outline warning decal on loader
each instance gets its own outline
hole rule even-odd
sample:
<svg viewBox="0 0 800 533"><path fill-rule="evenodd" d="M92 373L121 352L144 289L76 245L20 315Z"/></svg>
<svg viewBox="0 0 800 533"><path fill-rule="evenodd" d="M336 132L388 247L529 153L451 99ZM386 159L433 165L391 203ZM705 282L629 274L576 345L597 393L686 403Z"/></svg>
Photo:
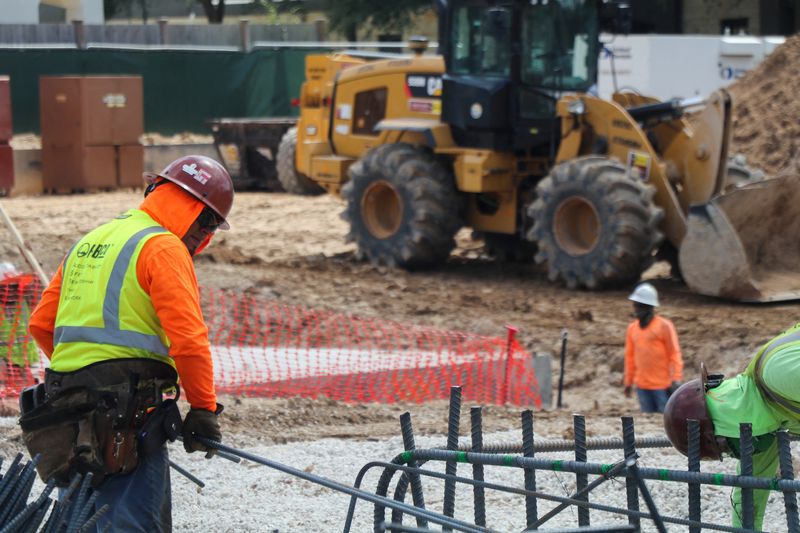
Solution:
<svg viewBox="0 0 800 533"><path fill-rule="evenodd" d="M442 91L442 79L441 75L419 74L410 73L406 75L406 95L410 98L440 98Z"/></svg>
<svg viewBox="0 0 800 533"><path fill-rule="evenodd" d="M630 151L628 151L627 166L628 172L631 177L640 179L643 181L648 181L649 179L651 168L651 156L645 153Z"/></svg>

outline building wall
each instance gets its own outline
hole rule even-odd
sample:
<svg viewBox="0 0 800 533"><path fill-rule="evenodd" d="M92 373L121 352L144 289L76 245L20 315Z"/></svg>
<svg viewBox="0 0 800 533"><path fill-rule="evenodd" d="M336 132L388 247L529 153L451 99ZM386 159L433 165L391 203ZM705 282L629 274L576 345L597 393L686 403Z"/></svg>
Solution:
<svg viewBox="0 0 800 533"><path fill-rule="evenodd" d="M717 35L723 33L723 20L746 19L745 32L757 36L760 32L760 8L758 0L690 0L683 2L683 33L688 34L706 34ZM732 29L732 33L737 33L736 29Z"/></svg>
<svg viewBox="0 0 800 533"><path fill-rule="evenodd" d="M27 0L2 0L2 8L0 8L0 24L34 24L38 23L38 2Z"/></svg>
<svg viewBox="0 0 800 533"><path fill-rule="evenodd" d="M48 0L42 3L66 9L66 21L77 20L82 20L87 24L104 24L103 0Z"/></svg>

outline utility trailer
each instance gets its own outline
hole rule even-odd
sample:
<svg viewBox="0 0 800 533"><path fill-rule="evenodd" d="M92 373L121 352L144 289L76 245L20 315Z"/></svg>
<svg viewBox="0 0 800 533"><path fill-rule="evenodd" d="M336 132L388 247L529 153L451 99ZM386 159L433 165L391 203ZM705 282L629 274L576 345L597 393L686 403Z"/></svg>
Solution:
<svg viewBox="0 0 800 533"><path fill-rule="evenodd" d="M277 153L281 140L288 130L295 126L297 121L296 117L266 117L264 118L219 118L208 122L213 134L214 142L219 157L230 173L236 190L250 190L283 191L284 189L278 179L277 172Z"/></svg>

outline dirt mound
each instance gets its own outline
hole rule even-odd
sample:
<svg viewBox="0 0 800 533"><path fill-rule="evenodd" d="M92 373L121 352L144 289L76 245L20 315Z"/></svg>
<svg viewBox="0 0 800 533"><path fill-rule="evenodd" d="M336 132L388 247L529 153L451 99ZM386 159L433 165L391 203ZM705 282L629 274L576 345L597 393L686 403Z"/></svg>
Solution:
<svg viewBox="0 0 800 533"><path fill-rule="evenodd" d="M729 87L734 100L733 132L730 153L741 153L747 156L748 165L765 171L769 176L798 165L798 149L800 145L800 123L796 120L800 114L800 101L796 97L800 89L800 77L796 74L800 68L800 34L790 37L778 47L757 67Z"/></svg>

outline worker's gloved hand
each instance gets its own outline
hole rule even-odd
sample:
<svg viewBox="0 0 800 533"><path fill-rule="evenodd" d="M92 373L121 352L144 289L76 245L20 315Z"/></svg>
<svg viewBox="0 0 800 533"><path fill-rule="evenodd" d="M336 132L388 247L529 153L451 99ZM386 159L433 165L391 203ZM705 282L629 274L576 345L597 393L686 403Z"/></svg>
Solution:
<svg viewBox="0 0 800 533"><path fill-rule="evenodd" d="M673 381L670 385L667 390L667 395L670 396L681 386L681 383L677 381Z"/></svg>
<svg viewBox="0 0 800 533"><path fill-rule="evenodd" d="M213 412L208 410L192 408L186 416L183 423L182 432L184 448L188 454L197 451L207 452L206 458L210 458L217 451L197 441L194 437L199 436L219 442L221 442L221 432L218 420L218 415L222 413L223 407L221 404L217 404L217 409Z"/></svg>
<svg viewBox="0 0 800 533"><path fill-rule="evenodd" d="M632 386L625 386L624 389L624 394L626 398L631 398L632 396Z"/></svg>

